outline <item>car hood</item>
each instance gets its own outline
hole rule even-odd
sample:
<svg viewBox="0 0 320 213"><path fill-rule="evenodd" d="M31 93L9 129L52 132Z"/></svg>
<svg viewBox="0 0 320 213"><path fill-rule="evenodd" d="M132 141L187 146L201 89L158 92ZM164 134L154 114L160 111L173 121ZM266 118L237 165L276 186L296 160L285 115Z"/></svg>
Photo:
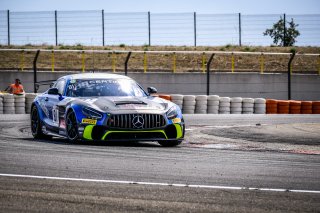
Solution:
<svg viewBox="0 0 320 213"><path fill-rule="evenodd" d="M94 108L102 112L118 114L123 113L162 113L166 112L169 108L173 106L172 102L156 97L149 96L147 97L105 97L75 98L71 98L74 100L66 100L64 101L69 102L75 103Z"/></svg>

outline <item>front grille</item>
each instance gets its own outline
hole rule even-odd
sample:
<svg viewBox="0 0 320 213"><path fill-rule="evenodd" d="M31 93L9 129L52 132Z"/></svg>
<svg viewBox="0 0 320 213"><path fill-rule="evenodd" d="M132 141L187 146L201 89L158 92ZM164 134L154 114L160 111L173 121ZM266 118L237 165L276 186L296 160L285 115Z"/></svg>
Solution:
<svg viewBox="0 0 320 213"><path fill-rule="evenodd" d="M111 128L128 129L150 129L163 127L166 125L166 121L163 115L155 114L114 114L116 115L111 115L108 121L107 125Z"/></svg>

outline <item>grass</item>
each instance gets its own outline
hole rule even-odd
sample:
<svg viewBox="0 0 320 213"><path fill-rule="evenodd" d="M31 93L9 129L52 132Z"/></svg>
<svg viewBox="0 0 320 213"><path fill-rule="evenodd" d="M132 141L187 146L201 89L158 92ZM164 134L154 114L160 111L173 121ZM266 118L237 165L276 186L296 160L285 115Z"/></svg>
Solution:
<svg viewBox="0 0 320 213"><path fill-rule="evenodd" d="M122 44L115 46L85 46L78 44L74 46L66 45L53 46L51 45L45 45L37 46L29 44L22 46L0 46L0 49L37 49L60 50L124 50L133 51L137 50L142 51L198 51L202 53L204 51L232 51L255 52L313 53L320 54L320 47L280 47L274 46L270 47L254 46L236 46L228 44L224 46L201 46L197 47L189 46L151 46L147 45L137 46L129 46ZM61 53L57 52L54 55L54 68L56 71L63 70L81 70L84 64L85 70L93 70L112 71L114 67L116 71L123 71L126 54L120 53L119 54L87 53L83 56L81 53L65 52ZM264 62L264 72L282 72L287 71L287 64L290 56L263 56L263 60L258 55L234 55L235 72L259 72L261 67L260 61ZM25 70L32 69L32 64L35 53L26 51L22 52L0 51L0 69L5 70ZM176 66L177 72L202 72L210 56L209 54L192 54L176 54ZM147 72L161 71L170 72L173 70L173 54L147 54ZM315 73L319 71L320 62L319 56L296 56L293 62L293 72ZM211 70L217 72L230 72L232 65L231 55L220 55L216 54L211 65ZM144 68L144 58L143 54L132 53L128 68L130 72L142 72ZM37 67L41 70L51 70L52 66L52 57L51 52L42 52L39 57Z"/></svg>

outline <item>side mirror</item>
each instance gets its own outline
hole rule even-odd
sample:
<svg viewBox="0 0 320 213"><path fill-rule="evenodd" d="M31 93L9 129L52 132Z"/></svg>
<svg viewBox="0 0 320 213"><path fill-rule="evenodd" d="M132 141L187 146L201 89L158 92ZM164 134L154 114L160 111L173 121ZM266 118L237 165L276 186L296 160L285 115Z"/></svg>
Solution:
<svg viewBox="0 0 320 213"><path fill-rule="evenodd" d="M149 94L153 94L157 93L157 89L153 87L148 87L147 89Z"/></svg>
<svg viewBox="0 0 320 213"><path fill-rule="evenodd" d="M59 95L58 89L56 88L51 88L48 90L48 94L53 95Z"/></svg>

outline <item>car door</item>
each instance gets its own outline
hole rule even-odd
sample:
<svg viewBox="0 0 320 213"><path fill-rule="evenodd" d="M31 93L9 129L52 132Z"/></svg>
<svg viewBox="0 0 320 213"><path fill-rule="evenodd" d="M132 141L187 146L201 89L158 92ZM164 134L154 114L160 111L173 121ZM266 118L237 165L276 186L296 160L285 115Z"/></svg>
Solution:
<svg viewBox="0 0 320 213"><path fill-rule="evenodd" d="M66 82L65 79L60 79L52 86L56 88L57 88L60 95L56 95L46 94L45 100L46 102L46 107L48 111L48 118L50 123L54 126L59 126L59 110L58 112L57 104L62 100L63 100Z"/></svg>

